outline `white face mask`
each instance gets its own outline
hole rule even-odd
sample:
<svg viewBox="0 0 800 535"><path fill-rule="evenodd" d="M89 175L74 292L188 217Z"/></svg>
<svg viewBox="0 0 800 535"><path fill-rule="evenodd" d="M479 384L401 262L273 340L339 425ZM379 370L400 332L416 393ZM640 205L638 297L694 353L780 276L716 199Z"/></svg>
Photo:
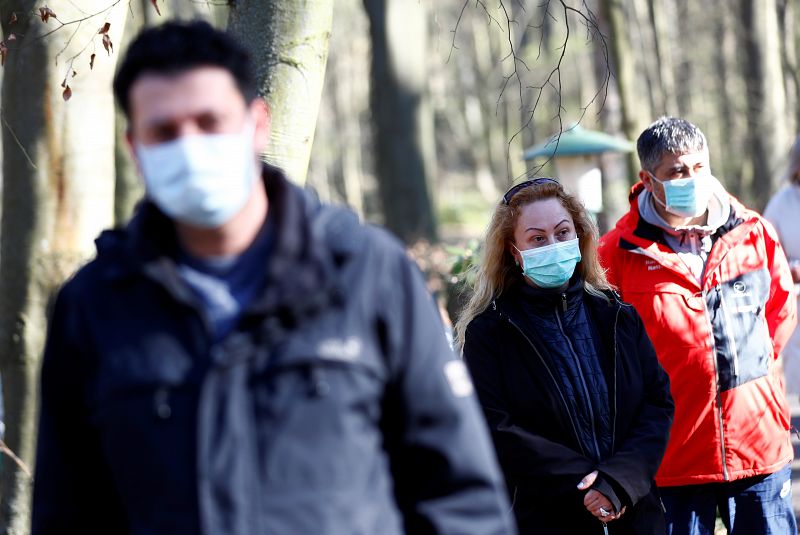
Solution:
<svg viewBox="0 0 800 535"><path fill-rule="evenodd" d="M135 150L145 182L147 195L162 211L172 218L188 225L206 228L216 228L227 222L241 210L251 194L256 173L256 166L254 154L254 125L249 122L242 132L231 134L208 134L187 136L163 143L147 146L136 143Z"/></svg>

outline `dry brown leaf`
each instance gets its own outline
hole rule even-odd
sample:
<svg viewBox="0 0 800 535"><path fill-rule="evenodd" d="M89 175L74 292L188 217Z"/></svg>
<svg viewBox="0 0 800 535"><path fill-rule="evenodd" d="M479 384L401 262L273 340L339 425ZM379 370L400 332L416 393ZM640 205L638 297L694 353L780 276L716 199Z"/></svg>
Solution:
<svg viewBox="0 0 800 535"><path fill-rule="evenodd" d="M103 26L98 32L98 34L105 34L109 31L110 27L110 23L108 22L106 22Z"/></svg>
<svg viewBox="0 0 800 535"><path fill-rule="evenodd" d="M72 95L72 91L68 84L62 93L62 97L64 101L68 101L71 97Z"/></svg>
<svg viewBox="0 0 800 535"><path fill-rule="evenodd" d="M112 53L113 51L113 44L108 34L103 34L102 41L104 47L110 56L111 51Z"/></svg>
<svg viewBox="0 0 800 535"><path fill-rule="evenodd" d="M39 13L41 18L43 22L47 23L50 18L57 18L56 14L53 10L46 6L39 8Z"/></svg>
<svg viewBox="0 0 800 535"><path fill-rule="evenodd" d="M151 4L152 4L156 11L159 16L161 15L160 10L157 4L157 0L151 0Z"/></svg>
<svg viewBox="0 0 800 535"><path fill-rule="evenodd" d="M89 62L90 70L94 69L93 68L94 60L95 60L96 54L92 53L90 57L90 64Z"/></svg>

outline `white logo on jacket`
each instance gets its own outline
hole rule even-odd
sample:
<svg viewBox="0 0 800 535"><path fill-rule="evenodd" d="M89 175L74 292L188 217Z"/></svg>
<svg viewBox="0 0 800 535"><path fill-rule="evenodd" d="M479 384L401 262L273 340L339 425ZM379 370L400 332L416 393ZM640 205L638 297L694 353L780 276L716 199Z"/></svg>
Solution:
<svg viewBox="0 0 800 535"><path fill-rule="evenodd" d="M361 340L358 337L352 336L345 339L333 338L329 338L322 341L317 348L317 352L321 357L334 360L350 361L354 360L360 355L362 346Z"/></svg>
<svg viewBox="0 0 800 535"><path fill-rule="evenodd" d="M473 385L467 369L462 360L452 360L445 363L444 368L444 373L447 380L455 397L465 397L470 396L473 392Z"/></svg>
<svg viewBox="0 0 800 535"><path fill-rule="evenodd" d="M648 271L651 271L661 269L662 267L660 263L654 260L650 259L645 259L645 264L647 268Z"/></svg>

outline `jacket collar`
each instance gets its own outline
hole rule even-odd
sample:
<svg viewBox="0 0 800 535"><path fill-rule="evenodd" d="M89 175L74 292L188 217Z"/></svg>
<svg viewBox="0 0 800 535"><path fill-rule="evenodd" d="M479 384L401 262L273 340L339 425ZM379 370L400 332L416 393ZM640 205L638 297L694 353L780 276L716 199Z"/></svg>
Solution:
<svg viewBox="0 0 800 535"><path fill-rule="evenodd" d="M668 224L657 211L653 194L649 190L645 189L638 194L637 204L640 217L650 224L660 228L664 233L681 238L689 232L703 236L712 235L728 220L730 212L730 204L727 193L716 178L712 177L712 194L708 208L708 216L706 224L675 227Z"/></svg>
<svg viewBox="0 0 800 535"><path fill-rule="evenodd" d="M312 224L321 204L308 193L291 184L280 170L265 164L262 173L269 202L269 212L266 224L273 225L275 239L267 262L267 286L263 294L254 300L247 312L264 313L277 310L290 321L296 321L298 316L318 309L328 303L335 292L333 252L326 245L322 227ZM120 280L141 275L152 277L153 269L163 272L174 268L174 259L178 250L177 236L173 222L151 202L144 200L139 205L135 215L127 227L103 232L96 242L99 260L103 262L105 275L111 279ZM164 286L173 286L175 278L168 275L158 279ZM180 289L168 288L174 294L180 295Z"/></svg>
<svg viewBox="0 0 800 535"><path fill-rule="evenodd" d="M576 272L564 289L547 289L530 286L521 276L504 291L495 301L495 306L501 311L513 317L524 313L523 309L550 312L557 307L561 307L565 300L569 309L574 308L584 295L584 285L582 277Z"/></svg>
<svg viewBox="0 0 800 535"><path fill-rule="evenodd" d="M630 211L622 217L617 224L620 234L619 246L623 249L634 250L639 248L648 249L657 254L659 250L665 253L671 252L664 238L664 229L647 221L640 213L640 196L646 192L644 185L641 181L633 185L629 193ZM712 237L715 241L735 228L753 218L755 214L748 210L732 196L726 193L728 206L727 215L716 222L716 227L713 231Z"/></svg>

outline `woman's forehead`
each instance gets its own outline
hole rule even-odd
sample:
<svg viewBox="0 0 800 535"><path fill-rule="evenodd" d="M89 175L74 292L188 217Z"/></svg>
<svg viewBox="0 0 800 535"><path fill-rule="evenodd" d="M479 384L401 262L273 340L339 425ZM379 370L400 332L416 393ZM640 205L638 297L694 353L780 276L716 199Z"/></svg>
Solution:
<svg viewBox="0 0 800 535"><path fill-rule="evenodd" d="M545 230L551 230L556 228L565 222L571 225L574 224L571 216L567 210L556 197L535 201L521 207L516 227L520 230L526 230L530 228Z"/></svg>

